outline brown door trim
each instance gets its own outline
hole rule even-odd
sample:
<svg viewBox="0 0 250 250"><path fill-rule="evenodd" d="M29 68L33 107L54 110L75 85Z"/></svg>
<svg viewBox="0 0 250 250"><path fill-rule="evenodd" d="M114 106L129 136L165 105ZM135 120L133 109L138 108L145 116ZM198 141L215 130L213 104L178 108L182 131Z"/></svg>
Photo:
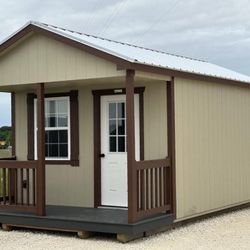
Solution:
<svg viewBox="0 0 250 250"><path fill-rule="evenodd" d="M100 107L100 100L101 96L106 95L122 95L126 94L125 88L121 88L117 89L113 89L93 90L92 92L93 96L94 116L94 207L97 207L101 205L101 162L100 158L101 150L101 129L100 114L101 116ZM140 129L140 159L144 161L144 93L145 87L137 87L134 89L134 93L139 94L139 113L140 113L139 117Z"/></svg>

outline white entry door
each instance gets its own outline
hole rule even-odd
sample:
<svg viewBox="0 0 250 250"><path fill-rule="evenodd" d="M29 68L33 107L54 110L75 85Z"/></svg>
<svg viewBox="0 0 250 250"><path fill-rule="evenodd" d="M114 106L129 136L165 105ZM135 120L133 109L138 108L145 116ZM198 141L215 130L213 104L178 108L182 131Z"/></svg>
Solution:
<svg viewBox="0 0 250 250"><path fill-rule="evenodd" d="M102 155L101 162L101 205L106 206L114 206L127 207L127 158L126 127L126 95L110 95L101 97L101 151ZM135 93L135 136L136 160L139 160L139 95Z"/></svg>

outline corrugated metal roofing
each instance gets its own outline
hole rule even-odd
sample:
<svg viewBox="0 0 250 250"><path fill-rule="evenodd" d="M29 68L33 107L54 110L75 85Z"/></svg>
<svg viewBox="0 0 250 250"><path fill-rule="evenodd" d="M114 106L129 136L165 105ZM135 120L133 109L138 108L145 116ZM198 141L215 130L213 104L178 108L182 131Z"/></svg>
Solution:
<svg viewBox="0 0 250 250"><path fill-rule="evenodd" d="M250 77L246 75L230 70L214 64L200 60L185 57L171 54L151 49L149 49L129 44L115 41L90 35L77 32L62 28L47 24L32 21L27 24L22 29L31 24L55 33L68 38L97 49L126 60L130 62L149 65L164 68L185 72L198 74L215 77L232 80L250 83Z"/></svg>

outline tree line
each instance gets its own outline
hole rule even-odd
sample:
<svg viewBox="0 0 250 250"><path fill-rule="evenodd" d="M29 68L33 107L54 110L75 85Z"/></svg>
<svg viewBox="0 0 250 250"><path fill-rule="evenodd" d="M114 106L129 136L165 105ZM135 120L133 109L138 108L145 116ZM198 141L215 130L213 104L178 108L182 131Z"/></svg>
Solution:
<svg viewBox="0 0 250 250"><path fill-rule="evenodd" d="M10 144L11 146L11 127L7 126L3 126L1 127L0 128L0 141L4 141L6 142L6 146L7 148Z"/></svg>

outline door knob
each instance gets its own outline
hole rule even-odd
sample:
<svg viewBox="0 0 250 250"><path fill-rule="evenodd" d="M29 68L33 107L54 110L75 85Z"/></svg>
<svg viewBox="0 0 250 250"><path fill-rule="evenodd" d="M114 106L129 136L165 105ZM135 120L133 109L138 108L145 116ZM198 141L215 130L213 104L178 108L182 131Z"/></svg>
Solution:
<svg viewBox="0 0 250 250"><path fill-rule="evenodd" d="M105 154L100 154L99 156L102 158L106 157L105 156Z"/></svg>

